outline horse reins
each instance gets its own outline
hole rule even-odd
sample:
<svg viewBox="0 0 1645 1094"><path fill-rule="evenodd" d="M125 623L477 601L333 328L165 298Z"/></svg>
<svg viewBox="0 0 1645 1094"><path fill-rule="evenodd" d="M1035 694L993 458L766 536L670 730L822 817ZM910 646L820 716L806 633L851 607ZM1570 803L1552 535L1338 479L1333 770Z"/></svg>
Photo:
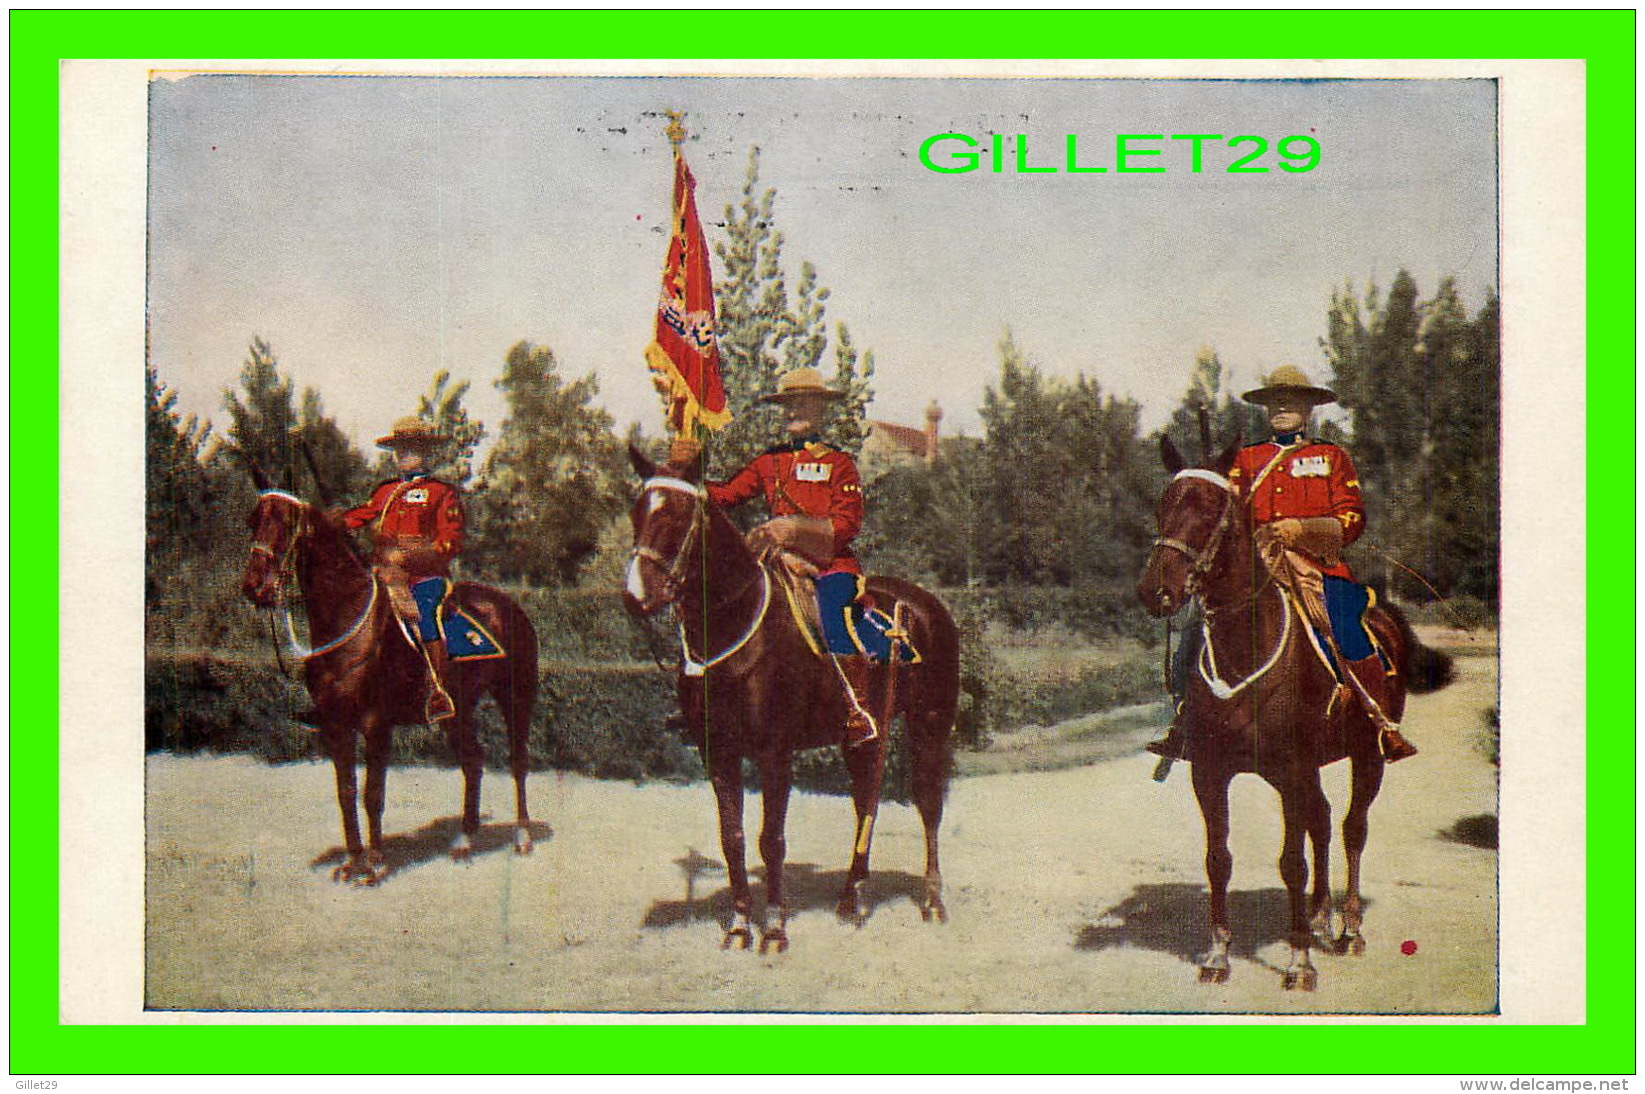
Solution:
<svg viewBox="0 0 1645 1094"><path fill-rule="evenodd" d="M1188 478L1200 479L1218 485L1225 493L1225 504L1217 524L1204 546L1197 549L1182 540L1170 537L1157 537L1151 545L1155 550L1162 547L1182 553L1190 561L1190 572L1184 583L1184 600L1196 595L1218 552L1231 524L1236 502L1231 484L1228 479L1207 469L1191 468L1179 471L1172 481Z"/></svg>
<svg viewBox="0 0 1645 1094"><path fill-rule="evenodd" d="M285 602L283 575L289 568L299 542L310 533L311 509L307 503L284 491L269 490L261 492L260 497L276 497L292 503L298 510L299 520L282 552L277 554L273 548L261 542L254 542L249 549L253 553L262 553L275 560L276 587L281 603L279 610L284 618L286 634L292 652L299 661L306 661L331 652L345 644L359 633L369 618L376 604L379 581L375 574L371 574L371 589L366 605L354 623L336 637L319 647L308 647L297 639L290 608ZM289 674L280 649L271 608L270 623L271 642L282 674Z"/></svg>
<svg viewBox="0 0 1645 1094"><path fill-rule="evenodd" d="M743 633L729 647L717 654L699 660L691 651L683 618L679 625L684 675L701 676L708 669L726 660L743 648L758 630L768 611L771 599L771 577L765 566L761 563L758 568L761 585L761 604ZM631 551L631 558L650 561L663 571L665 584L672 600L681 585L680 579L691 555L689 549L701 536L706 522L703 506L694 506L691 525L671 561L650 546L636 545ZM640 495L642 499L651 489L664 489L687 494L700 501L706 500L707 492L700 486L681 479L660 476L649 479L642 485ZM732 604L740 600L752 584L752 580L726 599Z"/></svg>
<svg viewBox="0 0 1645 1094"><path fill-rule="evenodd" d="M1204 642L1197 666L1203 680L1217 699L1228 700L1262 677L1278 663L1289 641L1291 608L1285 588L1274 583L1270 572L1264 583L1235 605L1205 606L1202 627ZM1210 625L1214 615L1252 603L1272 583L1280 594L1285 624L1274 652L1262 666L1249 676L1232 685L1223 680L1217 667ZM1154 539L1153 546L1156 550L1162 547L1182 553L1190 561L1190 570L1183 587L1185 601L1197 595L1219 552L1233 520L1237 500L1231 482L1224 476L1204 468L1189 468L1178 472L1172 480L1191 478L1213 483L1225 492L1224 510L1205 545L1197 549L1182 540L1164 536ZM1168 693L1177 698L1171 686L1170 617L1166 621L1165 661L1164 666Z"/></svg>

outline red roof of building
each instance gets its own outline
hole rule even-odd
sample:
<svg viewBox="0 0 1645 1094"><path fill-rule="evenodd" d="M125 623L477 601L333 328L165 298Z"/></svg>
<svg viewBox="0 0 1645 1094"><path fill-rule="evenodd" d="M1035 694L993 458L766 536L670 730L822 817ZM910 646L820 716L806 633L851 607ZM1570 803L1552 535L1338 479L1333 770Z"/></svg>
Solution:
<svg viewBox="0 0 1645 1094"><path fill-rule="evenodd" d="M924 456L927 451L928 440L926 432L920 429L883 421L872 421L870 425L874 433L882 436L914 454Z"/></svg>

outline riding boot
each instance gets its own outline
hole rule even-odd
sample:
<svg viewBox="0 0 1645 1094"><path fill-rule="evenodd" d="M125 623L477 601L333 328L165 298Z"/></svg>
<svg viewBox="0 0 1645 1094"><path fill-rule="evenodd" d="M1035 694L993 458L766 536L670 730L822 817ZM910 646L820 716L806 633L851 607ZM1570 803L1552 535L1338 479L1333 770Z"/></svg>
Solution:
<svg viewBox="0 0 1645 1094"><path fill-rule="evenodd" d="M1416 755L1418 750L1403 737L1398 726L1389 716L1390 696L1387 671L1381 657L1373 653L1370 657L1343 663L1345 670L1352 675L1362 702L1366 704L1373 722L1378 726L1382 753L1386 761L1390 763Z"/></svg>
<svg viewBox="0 0 1645 1094"><path fill-rule="evenodd" d="M845 745L849 748L857 747L875 739L878 735L877 725L868 710L871 700L869 690L869 678L870 662L866 656L842 656L835 659L844 677L850 706L845 726Z"/></svg>
<svg viewBox="0 0 1645 1094"><path fill-rule="evenodd" d="M1187 744L1186 736L1178 720L1174 719L1165 737L1148 743L1145 747L1146 751L1169 760L1181 760L1186 758Z"/></svg>
<svg viewBox="0 0 1645 1094"><path fill-rule="evenodd" d="M443 636L422 643L429 670L429 692L426 705L426 719L431 722L440 721L454 717L456 713L455 705L444 685L448 670L449 660Z"/></svg>

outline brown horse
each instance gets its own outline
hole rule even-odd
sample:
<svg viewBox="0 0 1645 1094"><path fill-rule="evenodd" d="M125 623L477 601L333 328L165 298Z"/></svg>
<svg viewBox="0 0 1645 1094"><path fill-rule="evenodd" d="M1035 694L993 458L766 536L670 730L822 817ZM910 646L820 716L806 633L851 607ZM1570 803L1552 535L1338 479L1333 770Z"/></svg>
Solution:
<svg viewBox="0 0 1645 1094"><path fill-rule="evenodd" d="M1316 933L1338 952L1363 953L1360 865L1368 834L1368 812L1380 789L1385 764L1376 727L1357 699L1341 693L1287 587L1273 578L1254 547L1247 510L1228 481L1238 442L1205 467L1189 468L1168 437L1161 444L1165 467L1173 476L1156 510L1159 532L1137 590L1144 605L1155 616L1172 615L1197 594L1205 610L1204 646L1189 677L1179 723L1187 730L1193 786L1205 822L1212 944L1199 976L1203 982L1223 982L1230 976L1227 895L1230 872L1228 787L1235 773L1256 773L1279 792L1285 834L1278 867L1289 894L1291 959L1282 986L1313 991L1318 975L1308 955ZM1385 713L1396 723L1402 715L1406 692L1433 691L1450 680L1450 658L1422 646L1398 611L1389 606L1368 611L1366 620L1395 673L1389 684ZM1348 872L1340 937L1331 942L1330 811L1318 769L1345 757L1351 762L1351 796L1343 827ZM1310 902L1304 838L1313 844L1314 884Z"/></svg>
<svg viewBox="0 0 1645 1094"><path fill-rule="evenodd" d="M717 799L721 839L735 911L722 946L751 946L753 902L745 863L742 760L749 757L758 767L764 802L759 848L766 868L767 909L774 922L763 922L760 950L787 948L784 889L785 821L795 750L842 745L847 702L839 672L826 654L818 654L781 585L782 575L749 550L742 535L701 486L701 461L658 469L631 447L631 460L644 481L632 511L634 542L624 598L630 612L646 617L673 603L681 620L682 666L676 681L687 723L702 730L699 744ZM892 715L901 713L907 733L912 798L924 825L926 860L921 916L945 921L938 858L938 836L950 757L949 741L958 701L959 643L954 623L939 599L913 584L877 575L867 579L868 594L881 608L898 614L920 659L918 663L873 667L870 710L882 729L874 740L842 751L851 779L857 820L848 875L836 909L842 918L861 924L865 916L858 889L866 877Z"/></svg>
<svg viewBox="0 0 1645 1094"><path fill-rule="evenodd" d="M248 520L253 539L242 581L243 594L259 607L272 608L278 600L284 571L293 567L308 608L311 650L304 659L305 682L319 715L321 733L333 762L348 859L332 876L372 885L387 877L382 830L385 781L393 726L423 722L428 673L421 653L405 635L379 578L354 552L346 529L339 520L287 493L270 489L267 476L253 469L260 495ZM450 851L453 860L468 861L478 829L483 755L473 719L474 705L488 693L499 703L507 729L516 795L515 851L524 855L532 849L526 790L530 720L538 686L536 634L524 612L501 592L473 583L457 582L451 597L503 647L504 657L453 663L447 684L458 713L443 723L465 781L461 830ZM357 813L356 734L363 736L367 769L365 795L370 843L362 847Z"/></svg>

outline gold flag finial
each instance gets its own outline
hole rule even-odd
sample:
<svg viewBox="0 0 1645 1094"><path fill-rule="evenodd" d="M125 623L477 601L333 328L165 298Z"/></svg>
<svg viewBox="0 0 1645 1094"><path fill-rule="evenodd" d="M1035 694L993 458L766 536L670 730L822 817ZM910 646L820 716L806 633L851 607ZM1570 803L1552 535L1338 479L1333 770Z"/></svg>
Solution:
<svg viewBox="0 0 1645 1094"><path fill-rule="evenodd" d="M670 120L665 132L676 150L681 146L687 134L683 124L684 111L666 109L665 114Z"/></svg>

